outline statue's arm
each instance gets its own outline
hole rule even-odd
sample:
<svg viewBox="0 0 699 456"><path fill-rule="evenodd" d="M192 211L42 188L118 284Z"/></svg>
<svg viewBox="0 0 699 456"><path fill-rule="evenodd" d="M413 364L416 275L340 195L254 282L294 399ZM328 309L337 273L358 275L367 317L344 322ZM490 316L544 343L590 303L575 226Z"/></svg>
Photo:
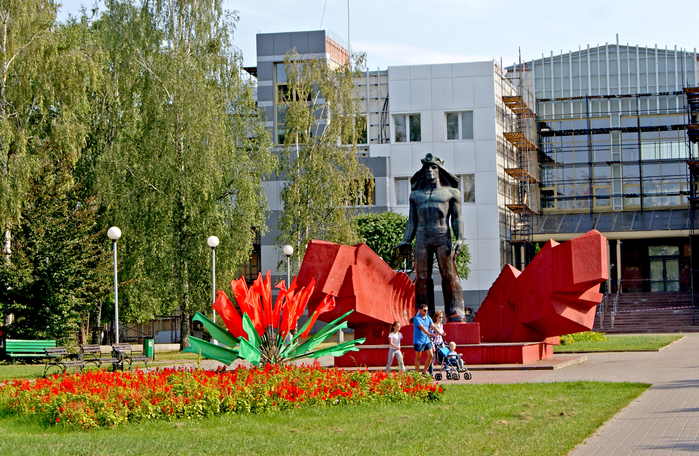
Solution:
<svg viewBox="0 0 699 456"><path fill-rule="evenodd" d="M458 190L454 189L452 198L450 200L450 211L451 227L455 238L453 258L455 259L461 251L463 244L463 230L461 212L461 194Z"/></svg>
<svg viewBox="0 0 699 456"><path fill-rule="evenodd" d="M417 225L417 206L415 202L411 196L410 201L410 205L408 221L406 223L405 229L403 237L401 241L397 247L399 248L407 245L411 245L416 233Z"/></svg>

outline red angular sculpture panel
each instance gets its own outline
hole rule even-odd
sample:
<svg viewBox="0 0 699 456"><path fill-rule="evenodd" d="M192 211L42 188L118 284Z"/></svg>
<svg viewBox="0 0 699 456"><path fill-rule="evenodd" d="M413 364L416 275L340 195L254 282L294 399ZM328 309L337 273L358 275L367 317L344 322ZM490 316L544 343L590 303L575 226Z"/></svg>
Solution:
<svg viewBox="0 0 699 456"><path fill-rule="evenodd" d="M300 286L304 286L315 278L316 287L308 303L309 312L313 312L326 294L335 296L336 308L322 315L326 319L335 319L350 310L356 310L347 319L349 326L355 328L359 326L388 328L391 323L398 321L405 325L414 314L414 285L406 274L395 271L365 244L346 246L318 240L313 240L309 242L297 280Z"/></svg>
<svg viewBox="0 0 699 456"><path fill-rule="evenodd" d="M481 341L486 342L524 342L545 341L556 344L557 336L590 330L593 326L596 307L601 301L602 295L599 291L599 284L608 279L606 238L594 230L562 244L549 240L522 273L512 266L506 266L490 289L474 320L480 324Z"/></svg>

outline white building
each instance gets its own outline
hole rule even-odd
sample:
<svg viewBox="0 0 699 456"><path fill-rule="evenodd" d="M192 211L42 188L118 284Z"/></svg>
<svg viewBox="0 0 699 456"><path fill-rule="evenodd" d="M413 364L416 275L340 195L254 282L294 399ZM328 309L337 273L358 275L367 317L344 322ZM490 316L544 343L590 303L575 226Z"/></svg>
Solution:
<svg viewBox="0 0 699 456"><path fill-rule="evenodd" d="M408 213L409 179L421 166L421 160L429 152L444 160L445 167L460 178L464 237L472 257L471 274L462 284L466 306L477 308L503 267L508 263L523 269L535 253L534 243L552 238L563 241L595 227L610 239L611 276L620 285L625 279L633 291L679 291L687 289L694 219L691 201L698 201L699 150L685 135L689 125L684 89L697 87L697 52L615 45L600 46L538 59L503 70L494 61L447 64L399 66L367 72L356 82L367 118L367 144L360 147L360 155L375 177L375 203L369 210ZM276 141L283 132L277 121L276 93L284 82L284 55L293 48L303 57L314 57L342 63L348 59L348 52L324 31L283 33L257 35L257 68L248 70L258 77L258 103L267 110L268 127ZM281 254L274 244L277 216L283 208L278 195L284 182L268 181L267 192L271 213L268 223L270 230L261 240L253 262L256 268L274 270ZM435 303L440 307L439 273L435 273Z"/></svg>

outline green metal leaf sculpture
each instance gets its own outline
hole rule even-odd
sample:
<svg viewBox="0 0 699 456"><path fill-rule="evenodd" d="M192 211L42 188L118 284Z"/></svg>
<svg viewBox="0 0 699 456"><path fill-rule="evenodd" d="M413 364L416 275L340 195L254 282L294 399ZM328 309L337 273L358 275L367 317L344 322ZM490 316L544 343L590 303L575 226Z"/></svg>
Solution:
<svg viewBox="0 0 699 456"><path fill-rule="evenodd" d="M294 330L300 317L303 313L315 286L314 280L306 287L298 288L295 276L288 289L283 280L277 287L280 294L272 305L270 271L263 280L261 273L249 289L243 277L231 283L233 293L242 313L240 314L224 292L219 290L213 308L225 323L225 329L198 312L193 319L202 323L219 345L213 344L194 337L190 337L190 345L184 352L198 353L203 357L216 360L228 365L241 357L256 366L267 364L281 364L304 357L317 358L321 356L341 356L350 351L358 351L356 345L365 342L364 338L313 351L317 346L337 331L347 327L347 322L343 321L352 311L346 313L328 324L314 335L308 338L310 331L320 314L334 309L335 305L334 297L327 295L300 330Z"/></svg>

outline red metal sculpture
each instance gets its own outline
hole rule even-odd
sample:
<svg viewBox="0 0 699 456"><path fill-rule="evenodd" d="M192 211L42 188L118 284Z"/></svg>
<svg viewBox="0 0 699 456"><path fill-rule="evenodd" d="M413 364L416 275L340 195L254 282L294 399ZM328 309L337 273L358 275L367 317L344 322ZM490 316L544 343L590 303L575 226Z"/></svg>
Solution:
<svg viewBox="0 0 699 456"><path fill-rule="evenodd" d="M336 308L322 316L326 319L334 319L350 310L355 310L347 319L350 327L381 325L386 327L396 321L406 325L414 313L414 285L405 273L396 272L365 244L346 246L313 239L308 245L297 279L300 286L304 286L314 278L316 286L308 304L309 312L313 312L326 294L335 296Z"/></svg>
<svg viewBox="0 0 699 456"><path fill-rule="evenodd" d="M556 336L590 330L593 326L596 307L603 297L599 292L599 285L608 279L606 238L594 230L562 244L549 240L522 273L512 266L506 266L490 289L486 298L479 308L474 321L480 324L481 340L485 342L517 342L540 341Z"/></svg>

